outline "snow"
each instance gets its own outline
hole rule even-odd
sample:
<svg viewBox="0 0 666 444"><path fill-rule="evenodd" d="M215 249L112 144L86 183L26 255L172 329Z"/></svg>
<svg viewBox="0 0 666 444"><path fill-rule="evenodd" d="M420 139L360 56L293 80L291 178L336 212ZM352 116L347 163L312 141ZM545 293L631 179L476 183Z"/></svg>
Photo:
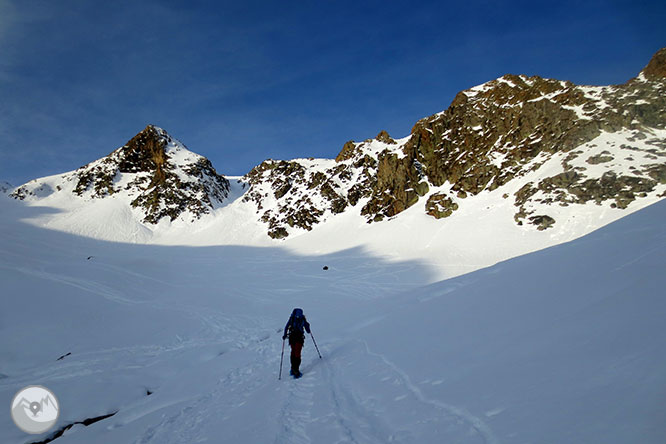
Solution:
<svg viewBox="0 0 666 444"><path fill-rule="evenodd" d="M584 169L587 176L600 177L605 171L613 171L617 174L635 175L637 171L643 170L645 166L652 164L658 164L654 159L655 146L650 143L658 142L666 139L666 130L658 129L651 129L645 132L642 140L637 137L640 131L624 130L613 132L604 132L599 136L591 141L579 147L584 154L571 161L573 167ZM587 160L591 157L604 154L613 158L613 160L595 165L588 164Z"/></svg>
<svg viewBox="0 0 666 444"><path fill-rule="evenodd" d="M571 106L563 105L562 104L562 108L565 109L569 110L574 112L579 120L593 120L593 118L587 115L584 110L584 105Z"/></svg>
<svg viewBox="0 0 666 444"><path fill-rule="evenodd" d="M290 228L287 240L271 240L259 214L280 209L269 182L252 188L264 196L262 210L242 199L250 186L240 177L230 177L229 195L198 220L164 218L156 225L141 223L143 214L129 204L141 190L124 190L137 174L117 174L113 184L123 191L101 198L75 195L76 171L38 179L25 184L26 200L17 202L0 192L0 281L4 285L0 321L0 393L8 402L22 386L40 384L53 390L63 406L57 429L76 423L57 443L275 442L279 443L498 442L664 442L666 346L662 327L666 306L663 297L666 232L665 183L622 209L595 203L549 206L536 200L552 197L540 190L523 207L531 214L547 214L557 221L548 231L514 222L516 191L573 168L585 178L598 178L607 172L646 176L646 167L657 164L666 130L645 128L606 133L568 153L542 153L522 168L515 179L498 188L462 198L448 184L431 188L416 204L394 217L371 225L360 213L368 198L334 216L328 208L312 231ZM310 342L305 348L304 379L277 381L282 326L294 305L305 308L325 359L319 361ZM428 197L446 193L459 207L451 217L437 220L425 214ZM408 136L391 145L374 139L355 144L361 155L397 154L400 158ZM178 168L202 158L174 140L166 152ZM33 442L0 415L0 442ZM293 159L310 172L325 172L338 165L333 159ZM301 187L295 197L309 197L320 209L329 207L323 197ZM357 169L349 180L335 180L343 191L361 180ZM602 88L585 87L584 93L602 103ZM489 159L499 168L512 146ZM86 428L84 419L114 414ZM485 84L465 92L472 97L490 86ZM582 117L582 107L569 107Z"/></svg>
<svg viewBox="0 0 666 444"><path fill-rule="evenodd" d="M411 139L411 135L398 139L394 139L395 143L386 143L373 138L356 144L356 148L360 150L360 156L368 155L376 159L378 158L379 154L385 151L391 154L396 154L399 158L403 158L404 154L402 151L403 146ZM354 160L347 160L346 163L352 163ZM335 162L327 166L332 167L336 164Z"/></svg>
<svg viewBox="0 0 666 444"><path fill-rule="evenodd" d="M666 340L664 335L666 242L666 202L661 201L576 240L440 282L442 256L453 263L489 263L524 246L501 251L513 242L536 246L532 238L543 233L494 227L504 208L491 193L481 193L471 205L461 205L459 222L421 218L422 210L414 207L387 223L367 225L349 211L338 222L282 243L249 238L260 227L240 226L248 207L233 202L218 210L229 217L209 217L190 234L201 246L111 242L50 229L41 222L55 209L0 197L0 279L3 285L0 320L0 396L7 404L21 387L38 383L54 391L62 408L56 428L117 411L115 415L89 426L75 425L55 443L192 443L196 442L299 443L408 443L627 442L660 443L665 441ZM324 359L319 360L309 337L304 352L302 380L278 379L282 327L293 307L303 306ZM0 443L28 443L47 437L25 435L12 424L8 410L0 418ZM212 232L242 230L248 245L202 245ZM344 245L341 231L355 230L368 239L366 244ZM408 249L427 234L430 246ZM470 227L470 218L484 215L488 222ZM231 179L233 195L241 195L243 185ZM395 243L392 249L378 249L379 241ZM483 250L472 255L464 245L473 245ZM240 232L220 235L240 240ZM169 227L169 236L176 236L178 227ZM468 234L456 225L468 223Z"/></svg>
<svg viewBox="0 0 666 444"><path fill-rule="evenodd" d="M626 210L610 208L610 203L600 206L594 203L567 206L545 205L529 202L525 208L552 216L556 221L555 227L542 232L530 225L518 226L513 219L516 212L513 196L525 183L538 181L563 172L564 152L549 156L540 155L532 161L543 166L493 191L461 199L451 193L449 184L439 187L431 186L429 193L397 217L378 223L369 224L360 213L364 200L340 214L325 213L321 222L310 231L290 228L290 236L285 241L275 241L267 236L267 225L260 221L255 203L243 201L243 195L250 187L239 178L229 178L231 187L229 196L210 213L193 222L182 218L170 222L165 218L156 225L143 224L140 211L129 206L133 196L126 193L116 193L103 199L82 198L72 193L75 184L72 173L44 178L30 183L30 189L41 197L26 199L25 204L33 208L22 220L35 226L108 241L157 245L206 246L240 245L264 248L279 246L299 255L333 254L352 249L362 249L369 254L387 261L402 260L417 261L427 268L432 282L453 277L489 266L503 260L578 238L602 226L658 201L666 186L658 185L652 193L631 203ZM580 148L584 153L569 163L581 173L589 177L599 177L610 168L619 173L630 172L629 167L641 169L649 160L650 140L663 140L666 136L664 130L652 130L644 140L634 140L628 149L625 144L635 135L630 130L603 134ZM429 195L445 191L458 203L459 208L450 218L437 220L426 214L425 206ZM329 159L297 159L299 163L312 171L325 171L336 163ZM277 203L269 186L255 189L266 194L261 212L277 209ZM614 162L591 165L585 159L606 151L614 157ZM402 145L388 145L378 141L373 141L363 146L395 149ZM328 206L318 194L307 194L313 202L323 208ZM359 178L353 177L344 187L350 187ZM493 163L500 166L503 156L499 155ZM120 175L120 184L126 179ZM532 169L529 163L524 170Z"/></svg>
<svg viewBox="0 0 666 444"><path fill-rule="evenodd" d="M516 89L514 88L518 88L518 87L513 81L509 80L508 76L503 76L497 79L497 83L504 83L508 85L510 87Z"/></svg>

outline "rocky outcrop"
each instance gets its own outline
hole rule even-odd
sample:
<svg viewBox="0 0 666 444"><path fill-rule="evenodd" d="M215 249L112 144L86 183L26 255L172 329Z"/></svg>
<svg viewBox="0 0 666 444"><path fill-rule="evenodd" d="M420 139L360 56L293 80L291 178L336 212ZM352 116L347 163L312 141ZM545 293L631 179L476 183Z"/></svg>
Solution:
<svg viewBox="0 0 666 444"><path fill-rule="evenodd" d="M328 216L359 205L361 214L371 223L393 217L425 198L424 211L435 218L449 217L458 207L462 199L512 184L521 183L513 193L516 224L529 223L544 231L557 222L542 210L543 205L606 204L614 208L626 208L632 201L653 191L657 184L663 183L666 146L662 131L666 128L666 82L665 71L666 50L660 50L638 77L624 84L602 87L580 86L564 81L515 75L508 75L458 94L447 110L416 122L408 138L396 141L383 131L374 139L358 143L349 140L332 163L320 159L316 166L305 160L264 162L245 177L253 187L245 199L255 202L261 212L268 193L275 202L261 215L277 238L288 235L288 226L309 229ZM530 179L543 166L555 162L560 170L554 175ZM627 141L616 147L613 141L619 139ZM600 137L609 134L618 135L610 138Z"/></svg>
<svg viewBox="0 0 666 444"><path fill-rule="evenodd" d="M429 197L426 203L426 213L438 219L448 217L452 215L454 211L458 209L459 205L449 196L445 193L435 193Z"/></svg>
<svg viewBox="0 0 666 444"><path fill-rule="evenodd" d="M229 190L229 182L217 173L208 159L191 152L162 129L149 125L124 145L105 157L80 168L73 172L63 176L63 183L74 182L73 193L83 198L98 199L116 195L130 197L130 205L142 213L144 222L154 224L165 217L173 220L182 216L195 219L209 212L227 197ZM38 183L31 182L17 189L12 195L21 200L34 195L39 191Z"/></svg>
<svg viewBox="0 0 666 444"><path fill-rule="evenodd" d="M632 130L635 137L648 137L649 128L664 128L666 105L663 84L657 87L638 81L611 87L580 87L569 83L535 77L505 76L500 79L459 94L447 111L417 123L404 150L407 158L423 165L423 174L434 187L450 182L452 190L474 195L486 190L491 191L538 168L556 153L567 153L593 140L604 132ZM621 176L611 180L611 176L591 178L581 171L567 170L565 163L563 173L536 184L535 188L551 193L550 203L559 202L563 203L614 200L617 207L623 208L640 193L652 191L655 181L645 180L646 169L631 176ZM515 195L520 216L524 216L525 190ZM601 154L588 158L590 164L609 162L614 157ZM569 162L586 153L579 152L568 158ZM541 228L551 226L542 224L540 218L536 224Z"/></svg>
<svg viewBox="0 0 666 444"><path fill-rule="evenodd" d="M654 55L648 64L641 72L644 78L651 81L660 81L666 78L666 48L662 48Z"/></svg>
<svg viewBox="0 0 666 444"><path fill-rule="evenodd" d="M515 224L534 230L547 230L558 225L556 210L573 205L600 205L623 210L637 199L666 194L666 50L660 50L637 77L619 86L581 86L568 82L532 76L507 75L457 94L447 110L417 121L406 138L394 139L385 131L362 142L347 141L334 159L265 160L240 180L250 186L241 199L256 208L257 219L267 224L268 235L278 240L300 230L312 230L318 223L352 210L372 224L393 218L409 209L438 219L455 218L482 193L495 193L513 204ZM206 159L191 152L164 131L151 125L106 157L67 174L59 184L34 181L15 190L11 195L17 199L39 198L58 192L71 192L85 199L124 197L146 223L154 224L163 219L195 219L210 212L228 196L229 184Z"/></svg>

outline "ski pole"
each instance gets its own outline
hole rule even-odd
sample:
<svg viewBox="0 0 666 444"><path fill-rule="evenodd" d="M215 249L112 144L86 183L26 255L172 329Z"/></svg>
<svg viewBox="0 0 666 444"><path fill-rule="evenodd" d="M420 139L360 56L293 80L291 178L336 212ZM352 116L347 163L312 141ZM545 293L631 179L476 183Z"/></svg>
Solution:
<svg viewBox="0 0 666 444"><path fill-rule="evenodd" d="M282 366L283 362L284 350L285 339L283 339L282 349L280 365L279 377L279 381L281 378Z"/></svg>
<svg viewBox="0 0 666 444"><path fill-rule="evenodd" d="M313 342L318 353L320 359L322 359L322 357L320 353L316 342L312 333L310 331L310 334L312 338Z"/></svg>

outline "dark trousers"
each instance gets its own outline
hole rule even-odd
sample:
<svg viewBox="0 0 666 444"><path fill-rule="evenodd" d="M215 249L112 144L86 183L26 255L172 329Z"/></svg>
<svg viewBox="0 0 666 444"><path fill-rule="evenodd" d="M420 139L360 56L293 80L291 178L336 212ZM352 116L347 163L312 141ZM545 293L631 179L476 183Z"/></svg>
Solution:
<svg viewBox="0 0 666 444"><path fill-rule="evenodd" d="M290 355L291 363L291 368L292 374L296 374L300 372L299 369L301 361L301 353L304 343L299 341L294 341L290 338L289 343L291 347L291 357Z"/></svg>

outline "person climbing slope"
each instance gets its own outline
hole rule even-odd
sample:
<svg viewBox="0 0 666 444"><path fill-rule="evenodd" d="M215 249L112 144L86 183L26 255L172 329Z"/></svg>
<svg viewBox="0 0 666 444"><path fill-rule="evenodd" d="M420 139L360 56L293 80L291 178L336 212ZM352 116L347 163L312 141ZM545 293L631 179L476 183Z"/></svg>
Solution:
<svg viewBox="0 0 666 444"><path fill-rule="evenodd" d="M283 340L289 337L289 344L291 348L291 369L290 374L296 378L298 378L302 375L299 369L301 361L301 353L305 340L305 336L304 329L309 335L311 332L310 325L305 316L302 309L295 307L284 329Z"/></svg>

